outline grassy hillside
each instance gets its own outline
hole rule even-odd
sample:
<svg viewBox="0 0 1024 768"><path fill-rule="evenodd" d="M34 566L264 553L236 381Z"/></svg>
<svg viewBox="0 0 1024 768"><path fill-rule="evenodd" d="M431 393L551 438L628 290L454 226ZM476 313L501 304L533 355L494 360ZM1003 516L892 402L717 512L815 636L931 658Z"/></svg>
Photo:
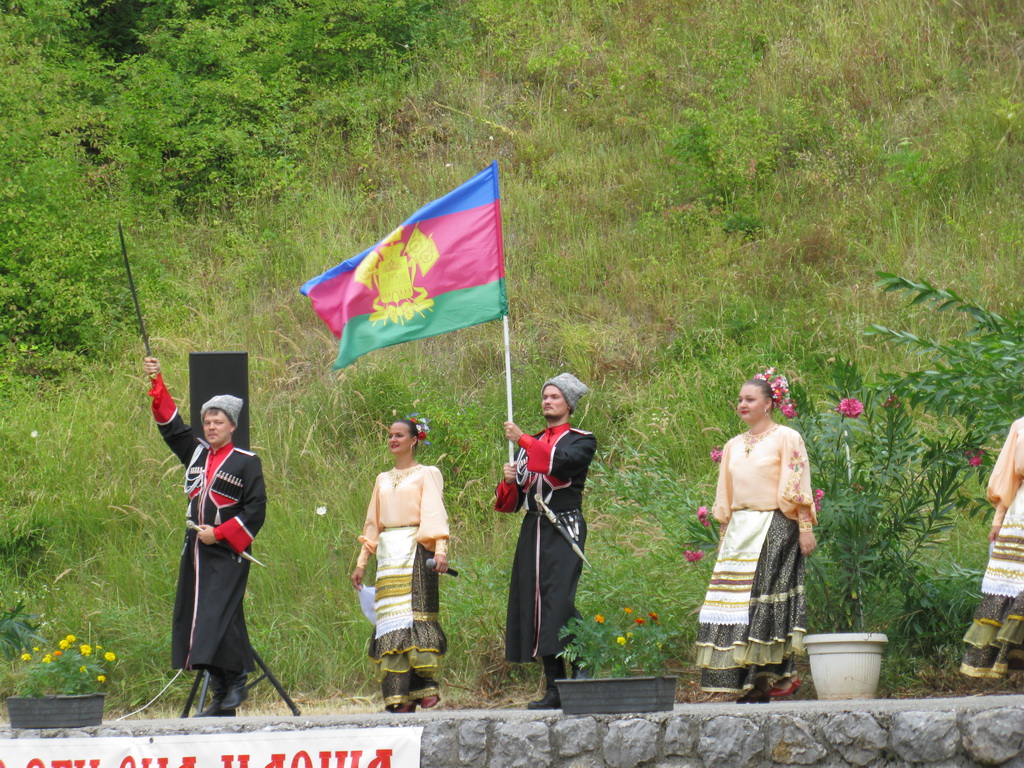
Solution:
<svg viewBox="0 0 1024 768"><path fill-rule="evenodd" d="M505 450L501 330L496 323L370 354L348 369L333 373L334 341L297 291L302 282L375 242L412 211L498 159L501 175L517 421L537 426L539 383L568 369L592 386L575 421L598 435L600 449L586 504L592 531L580 605L589 612L626 604L658 613L677 630L676 667L691 681L689 646L711 564L683 562L684 520L712 499L715 470L707 452L740 429L729 407L739 383L762 365L777 365L816 397L829 358L852 358L869 372L900 371L920 364L862 334L871 321L954 337L963 330L955 317L919 311L873 287L877 269L930 280L998 310L1020 308L1019 254L1024 232L1019 180L1024 137L1018 49L1024 9L1004 0L811 2L566 1L468 0L419 10L445 29L400 66L364 83L363 132L308 110L287 176L246 176L215 200L141 205L135 183L119 175L101 204L89 197L94 227L112 233L124 219L152 341L173 394L184 399L189 351L242 348L250 352L254 448L263 456L271 504L256 554L271 567L252 576L247 608L255 645L298 698L341 708L375 692L364 653L367 628L347 579L374 475L388 466L383 437L389 420L416 410L433 419L432 446L423 459L443 470L460 579L444 584L442 617L452 642L446 679L453 697L496 704L531 695L537 671L508 667L501 658L505 590L518 521L489 511ZM43 371L16 373L0 416L0 436L9 481L0 486L0 576L4 603L23 599L53 633L92 633L123 656L114 703L125 710L142 704L168 680L169 618L182 530L179 474L149 418L138 343L122 291L110 334L54 377ZM940 556L976 569L985 562L984 521L963 519ZM918 666L910 647L888 667L888 692L914 689L902 671ZM944 685L959 650L954 643L928 674ZM344 113L340 93L324 80L317 97ZM181 679L168 695L176 707L186 688ZM888 606L876 606L878 622L891 620Z"/></svg>

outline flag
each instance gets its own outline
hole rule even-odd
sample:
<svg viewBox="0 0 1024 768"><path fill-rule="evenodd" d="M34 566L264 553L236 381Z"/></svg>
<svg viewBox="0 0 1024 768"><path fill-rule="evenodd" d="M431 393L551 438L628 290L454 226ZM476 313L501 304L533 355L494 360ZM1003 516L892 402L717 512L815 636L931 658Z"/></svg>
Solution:
<svg viewBox="0 0 1024 768"><path fill-rule="evenodd" d="M497 162L446 195L421 208L386 237L364 251L305 283L300 292L311 299L313 308L340 341L334 368L339 370L371 350L436 335L499 318L507 314Z"/></svg>

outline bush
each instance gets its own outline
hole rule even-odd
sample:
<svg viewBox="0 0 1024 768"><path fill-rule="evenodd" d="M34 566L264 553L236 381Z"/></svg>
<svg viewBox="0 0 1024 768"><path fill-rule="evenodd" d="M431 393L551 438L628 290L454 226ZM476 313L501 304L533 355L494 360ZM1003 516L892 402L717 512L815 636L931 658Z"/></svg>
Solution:
<svg viewBox="0 0 1024 768"><path fill-rule="evenodd" d="M0 611L0 652L7 660L12 660L25 651L29 651L35 642L42 640L35 632L35 626L31 623L35 617L25 612L24 605L19 602L12 608Z"/></svg>
<svg viewBox="0 0 1024 768"><path fill-rule="evenodd" d="M824 599L812 601L819 615L817 622L839 632L883 628L890 617L893 597L904 596L897 604L915 605L930 594L923 589L922 570L960 512L980 504L966 493L974 474L966 454L974 444L970 435L934 435L920 425L919 414L881 389L865 384L855 365L837 361L832 368L831 408L816 412L808 401L798 399L797 427L804 436L814 484L821 492L820 552L807 563Z"/></svg>

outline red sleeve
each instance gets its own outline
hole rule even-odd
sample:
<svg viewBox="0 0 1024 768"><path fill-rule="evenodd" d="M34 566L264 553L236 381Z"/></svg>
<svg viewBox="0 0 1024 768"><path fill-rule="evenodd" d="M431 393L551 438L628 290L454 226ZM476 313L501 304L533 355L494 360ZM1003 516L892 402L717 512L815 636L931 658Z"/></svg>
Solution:
<svg viewBox="0 0 1024 768"><path fill-rule="evenodd" d="M527 452L527 470L545 475L552 474L552 460L554 445L539 440L527 434L523 434L517 443Z"/></svg>
<svg viewBox="0 0 1024 768"><path fill-rule="evenodd" d="M177 411L177 408L162 379L162 374L158 374L152 381L151 387L148 394L152 399L152 409L155 420L159 425L168 424L173 418Z"/></svg>
<svg viewBox="0 0 1024 768"><path fill-rule="evenodd" d="M253 537L238 518L232 518L221 525L214 528L214 532L215 536L218 541L226 540L233 550L238 553L244 552L248 546L253 542Z"/></svg>
<svg viewBox="0 0 1024 768"><path fill-rule="evenodd" d="M513 513L518 509L520 496L518 486L502 481L497 487L496 492L495 511Z"/></svg>

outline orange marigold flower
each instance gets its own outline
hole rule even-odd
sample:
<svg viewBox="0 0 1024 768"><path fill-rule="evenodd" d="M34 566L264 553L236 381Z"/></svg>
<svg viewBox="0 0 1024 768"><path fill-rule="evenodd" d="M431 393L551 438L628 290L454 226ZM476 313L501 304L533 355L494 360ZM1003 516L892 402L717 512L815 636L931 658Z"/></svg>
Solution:
<svg viewBox="0 0 1024 768"><path fill-rule="evenodd" d="M652 619L650 620L657 622L659 618L657 613L653 612L649 612L648 616Z"/></svg>
<svg viewBox="0 0 1024 768"><path fill-rule="evenodd" d="M600 614L596 614L598 615L595 615L595 622L600 624L605 622L605 618Z"/></svg>
<svg viewBox="0 0 1024 768"><path fill-rule="evenodd" d="M56 657L58 657L62 655L62 651L60 650L55 650L52 655Z"/></svg>
<svg viewBox="0 0 1024 768"><path fill-rule="evenodd" d="M638 617L634 619L634 622L638 625L643 625L647 622L643 619L644 618Z"/></svg>
<svg viewBox="0 0 1024 768"><path fill-rule="evenodd" d="M633 612L632 608L626 607L623 609L626 614L632 614Z"/></svg>

